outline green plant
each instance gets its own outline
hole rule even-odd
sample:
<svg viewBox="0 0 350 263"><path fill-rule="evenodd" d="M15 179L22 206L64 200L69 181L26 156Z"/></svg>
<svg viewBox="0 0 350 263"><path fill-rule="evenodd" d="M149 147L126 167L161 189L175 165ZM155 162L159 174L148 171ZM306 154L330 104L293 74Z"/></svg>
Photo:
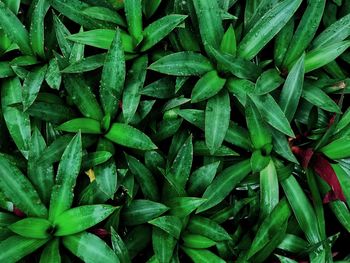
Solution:
<svg viewBox="0 0 350 263"><path fill-rule="evenodd" d="M126 0L0 0L0 81L1 94L0 127L0 262L147 262L152 263L201 262L347 262L350 257L348 250L342 246L350 239L350 144L349 73L350 1L342 0Z"/></svg>

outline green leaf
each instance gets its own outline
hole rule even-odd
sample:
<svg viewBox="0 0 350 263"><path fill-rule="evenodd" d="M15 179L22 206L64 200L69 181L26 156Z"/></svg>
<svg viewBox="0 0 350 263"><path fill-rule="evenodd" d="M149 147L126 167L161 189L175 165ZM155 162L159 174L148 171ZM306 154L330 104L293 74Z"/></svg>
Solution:
<svg viewBox="0 0 350 263"><path fill-rule="evenodd" d="M319 232L318 225L316 224L317 220L314 210L310 202L305 194L303 190L293 175L290 175L289 177L281 182L281 184L286 195L288 201L298 222L300 227L303 231L307 238L310 243L315 244L321 241L320 233Z"/></svg>
<svg viewBox="0 0 350 263"><path fill-rule="evenodd" d="M285 80L281 77L276 69L269 69L261 74L261 75L257 80L255 87L254 93L258 95L262 95L270 92L278 88L284 81Z"/></svg>
<svg viewBox="0 0 350 263"><path fill-rule="evenodd" d="M66 236L62 238L63 244L67 249L82 260L87 263L118 263L119 261L118 257L108 245L103 241L95 235L85 232L84 232L73 235Z"/></svg>
<svg viewBox="0 0 350 263"><path fill-rule="evenodd" d="M271 159L269 163L263 170L260 171L260 218L266 218L272 211L279 202L279 188L278 177L274 163Z"/></svg>
<svg viewBox="0 0 350 263"><path fill-rule="evenodd" d="M45 0L37 0L33 2L34 8L31 19L30 32L29 37L32 48L35 54L39 55L42 58L46 57L45 56L44 43L44 22L45 16L50 6L49 1Z"/></svg>
<svg viewBox="0 0 350 263"><path fill-rule="evenodd" d="M39 263L48 263L46 262L55 263L61 263L61 258L59 250L59 239L56 238L49 242L47 244L44 248L41 254L40 261Z"/></svg>
<svg viewBox="0 0 350 263"><path fill-rule="evenodd" d="M224 53L227 53L233 56L236 56L236 52L237 48L236 38L235 31L232 25L231 24L223 36L220 46L220 51Z"/></svg>
<svg viewBox="0 0 350 263"><path fill-rule="evenodd" d="M108 22L111 22L124 27L126 26L126 24L123 17L117 13L117 12L106 7L100 6L90 6L92 7L85 8L83 11L84 14L92 18Z"/></svg>
<svg viewBox="0 0 350 263"><path fill-rule="evenodd" d="M218 204L227 197L230 193L240 181L244 179L251 171L250 160L245 160L238 163L227 168L220 173L209 186L201 197L208 200L202 204L197 210L197 213L202 212L211 208Z"/></svg>
<svg viewBox="0 0 350 263"><path fill-rule="evenodd" d="M114 38L115 38L116 30L106 29L93 29L95 30L86 31L73 34L67 37L68 40L82 44L103 49L109 49ZM122 31L121 30L121 35L122 45L125 52L133 52L133 45L131 36Z"/></svg>
<svg viewBox="0 0 350 263"><path fill-rule="evenodd" d="M272 141L272 137L270 132L258 109L251 100L252 99L248 98L245 107L245 113L248 130L249 132L253 147L256 149L262 149L269 145Z"/></svg>
<svg viewBox="0 0 350 263"><path fill-rule="evenodd" d="M222 241L229 240L231 239L230 235L226 232L226 230L214 221L204 217L199 216L195 216L190 219L186 229L190 232L195 234L199 234L204 236L215 241Z"/></svg>
<svg viewBox="0 0 350 263"><path fill-rule="evenodd" d="M178 217L184 217L189 215L195 210L202 204L206 201L202 198L190 197L174 197L176 198L169 199L166 203L170 209L169 213Z"/></svg>
<svg viewBox="0 0 350 263"><path fill-rule="evenodd" d="M55 236L65 236L75 234L79 232L83 231L99 223L104 220L115 211L116 207L109 205L88 205L86 206L82 206L70 209L66 211L55 217L54 221L54 225L56 229L54 233Z"/></svg>
<svg viewBox="0 0 350 263"><path fill-rule="evenodd" d="M139 92L142 88L144 84L147 72L148 58L147 56L143 56L134 60L133 64L129 72L128 72L122 99L123 107L122 105L123 115L124 119L126 123L130 122L134 116L139 105L141 96Z"/></svg>
<svg viewBox="0 0 350 263"><path fill-rule="evenodd" d="M214 71L210 71L201 77L197 82L192 91L191 100L192 103L196 103L210 98L215 95L224 87L226 80L222 78L219 76L217 70L212 70Z"/></svg>
<svg viewBox="0 0 350 263"><path fill-rule="evenodd" d="M305 10L297 28L290 42L289 47L286 53L283 63L285 66L290 67L293 63L293 62L299 58L308 46L314 37L321 21L323 14L325 8L326 0L314 0L308 4Z"/></svg>
<svg viewBox="0 0 350 263"><path fill-rule="evenodd" d="M131 148L142 150L152 150L157 149L157 147L151 140L148 136L135 128L129 125L121 123L114 123L107 134L105 134L105 137L115 143Z"/></svg>
<svg viewBox="0 0 350 263"><path fill-rule="evenodd" d="M21 110L11 105L18 103L22 103L22 89L20 81L18 78L10 78L2 81L1 98L2 109L4 118L8 129L11 136L17 147L21 152L25 158L28 158L29 143L31 138L30 121L29 115Z"/></svg>
<svg viewBox="0 0 350 263"><path fill-rule="evenodd" d="M250 60L260 52L266 45L287 23L296 11L300 5L302 1L300 0L285 0L275 5L262 16L255 24L252 28L243 38L239 45L238 50L238 56Z"/></svg>
<svg viewBox="0 0 350 263"><path fill-rule="evenodd" d="M134 37L135 41L135 45L136 45L141 42L141 41L143 37L142 32L143 32L142 19L142 1L140 0L125 0L124 3L124 8L127 22L128 26L129 33Z"/></svg>
<svg viewBox="0 0 350 263"><path fill-rule="evenodd" d="M31 140L29 149L28 166L28 176L31 181L35 187L42 201L46 204L48 204L50 200L51 190L53 186L54 182L54 172L53 168L51 164L44 163L38 164L37 161L40 157L43 151L46 147L46 143L40 132L37 128L34 128Z"/></svg>
<svg viewBox="0 0 350 263"><path fill-rule="evenodd" d="M183 245L188 248L201 249L203 249L211 247L215 245L216 243L216 242L204 236L195 234L185 233L182 236L182 240L184 241Z"/></svg>
<svg viewBox="0 0 350 263"><path fill-rule="evenodd" d="M12 41L17 44L23 54L31 55L32 54L32 50L30 44L28 31L25 28L25 27L12 11L8 8L7 8L3 2L0 2L0 27L5 33L9 38Z"/></svg>
<svg viewBox="0 0 350 263"><path fill-rule="evenodd" d="M332 160L346 158L350 157L349 151L350 147L350 136L345 136L347 137L342 137L331 142L319 150L329 158L334 159Z"/></svg>
<svg viewBox="0 0 350 263"><path fill-rule="evenodd" d="M193 52L185 51L183 52L179 52L171 54L161 58L149 66L149 69L162 73L170 75L181 76L185 76L202 75L214 69L209 60L200 54Z"/></svg>
<svg viewBox="0 0 350 263"><path fill-rule="evenodd" d="M102 72L100 87L100 98L105 114L109 114L111 117L115 116L118 109L118 102L121 98L122 91L124 87L125 77L126 72L125 65L125 58L123 50L122 43L121 34L118 28L110 48L106 56Z"/></svg>
<svg viewBox="0 0 350 263"><path fill-rule="evenodd" d="M170 262L171 258L172 258L173 252L177 242L177 240L169 234L161 229L156 227L153 227L152 234L152 240L153 250L155 254L155 255L159 262Z"/></svg>
<svg viewBox="0 0 350 263"><path fill-rule="evenodd" d="M222 91L216 95L208 100L206 107L205 114L205 140L206 144L209 149L211 154L214 154L220 147L223 142L229 126L230 116L231 110L230 103L230 99L229 95L227 91Z"/></svg>
<svg viewBox="0 0 350 263"><path fill-rule="evenodd" d="M194 0L193 5L197 16L202 42L208 53L207 45L210 45L217 49L219 48L221 40L222 40L224 33L220 11L217 1L205 0Z"/></svg>
<svg viewBox="0 0 350 263"><path fill-rule="evenodd" d="M323 46L327 46L329 44L342 41L346 39L350 34L350 14L347 15L341 18L328 27L323 31L314 39L312 43L312 47L315 48Z"/></svg>
<svg viewBox="0 0 350 263"><path fill-rule="evenodd" d="M40 218L31 218L29 217L24 219L20 220L9 226L9 229L13 232L21 236L30 238L41 239L46 239L50 237L50 231L53 227L50 221Z"/></svg>
<svg viewBox="0 0 350 263"><path fill-rule="evenodd" d="M341 113L341 111L338 105L323 91L319 88L309 85L304 85L304 87L302 93L302 97L308 101L312 104L317 106L324 110L337 113Z"/></svg>
<svg viewBox="0 0 350 263"><path fill-rule="evenodd" d="M340 42L332 43L319 47L316 48L310 51L306 54L305 61L305 73L307 73L324 66L333 61L339 56L346 50L350 47L350 41L342 41Z"/></svg>
<svg viewBox="0 0 350 263"><path fill-rule="evenodd" d="M35 100L40 90L42 84L44 80L47 68L46 64L45 66L36 69L32 72L28 73L27 77L25 79L23 85L23 108L25 112L32 104Z"/></svg>
<svg viewBox="0 0 350 263"><path fill-rule="evenodd" d="M161 229L176 239L179 239L182 229L182 223L180 219L176 216L161 216L163 217L159 217L148 222L148 223L153 225Z"/></svg>
<svg viewBox="0 0 350 263"><path fill-rule="evenodd" d="M222 263L227 262L215 254L209 250L201 249L195 249L184 247L182 247L182 250L192 259L194 263L208 262L217 263Z"/></svg>
<svg viewBox="0 0 350 263"><path fill-rule="evenodd" d="M49 63L46 73L45 78L45 80L47 83L52 89L59 90L61 83L62 79L60 71L57 60L56 58L52 58Z"/></svg>
<svg viewBox="0 0 350 263"><path fill-rule="evenodd" d="M45 239L37 239L27 238L16 235L14 235L1 242L0 243L0 249L2 252L0 255L0 262L13 263L17 262L24 257L29 254L30 254L35 251L42 246L49 240Z"/></svg>
<svg viewBox="0 0 350 263"><path fill-rule="evenodd" d="M56 178L55 186L53 188L51 196L49 214L49 219L52 220L56 219L58 216L71 207L73 200L73 192L77 177L79 173L81 165L82 157L82 147L81 134L79 133L74 136L64 151L59 164L57 173Z"/></svg>
<svg viewBox="0 0 350 263"><path fill-rule="evenodd" d="M161 215L167 211L169 210L169 208L163 204L147 200L143 200L139 199L141 200L134 200L126 207L122 210L122 215L123 221L125 225L137 225L145 223Z"/></svg>
<svg viewBox="0 0 350 263"><path fill-rule="evenodd" d="M251 98L260 111L263 117L271 126L285 134L291 137L295 137L294 133L290 125L288 120L283 112L272 96L270 94L266 94L259 97L251 96Z"/></svg>
<svg viewBox="0 0 350 263"><path fill-rule="evenodd" d="M68 66L64 68L61 72L62 73L81 73L94 70L103 66L105 59L106 55L107 54L103 53L101 54L93 55L85 58L74 61Z"/></svg>
<svg viewBox="0 0 350 263"><path fill-rule="evenodd" d="M123 240L119 235L114 229L115 228L111 227L111 236L112 246L114 251L118 257L121 263L131 263L128 250Z"/></svg>
<svg viewBox="0 0 350 263"><path fill-rule="evenodd" d="M302 92L303 88L304 74L305 69L304 68L304 60L305 56L303 54L296 62L289 73L281 91L279 99L279 104L282 110L289 121L291 121L297 109Z"/></svg>
<svg viewBox="0 0 350 263"><path fill-rule="evenodd" d="M76 133L79 131L82 133L93 134L102 134L101 126L100 122L94 119L86 118L77 118L68 121L58 126L56 129L62 131Z"/></svg>
<svg viewBox="0 0 350 263"><path fill-rule="evenodd" d="M156 180L155 178L148 168L141 163L140 161L133 157L129 155L125 154L127 162L131 172L134 174L138 182L143 193L146 198L152 201L158 201L159 199L159 192Z"/></svg>
<svg viewBox="0 0 350 263"><path fill-rule="evenodd" d="M143 34L144 39L143 40L141 44L141 51L146 51L162 40L164 38L172 31L181 23L187 18L187 15L184 15L172 14L163 17L150 24L144 29Z"/></svg>
<svg viewBox="0 0 350 263"><path fill-rule="evenodd" d="M208 164L201 167L194 171L189 178L187 189L188 194L192 196L196 196L204 193L205 189L210 185L213 180L215 176L220 163L221 162L215 162Z"/></svg>
<svg viewBox="0 0 350 263"><path fill-rule="evenodd" d="M38 194L28 179L23 175L21 171L7 160L7 159L0 155L0 188L2 193L8 198L22 211L28 216L43 217L47 217L47 209L42 203Z"/></svg>

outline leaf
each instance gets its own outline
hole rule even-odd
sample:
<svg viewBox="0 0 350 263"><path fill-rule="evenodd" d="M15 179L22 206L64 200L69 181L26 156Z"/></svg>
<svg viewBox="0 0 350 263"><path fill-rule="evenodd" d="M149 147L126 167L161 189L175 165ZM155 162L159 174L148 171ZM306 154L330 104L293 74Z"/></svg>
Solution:
<svg viewBox="0 0 350 263"><path fill-rule="evenodd" d="M197 210L197 213L205 211L213 207L218 204L223 200L224 200L240 181L244 179L251 171L250 160L244 160L223 170L213 181L208 187L204 193L202 197L203 198L208 200L202 204Z"/></svg>
<svg viewBox="0 0 350 263"><path fill-rule="evenodd" d="M30 124L30 119L28 114L23 112L17 108L11 105L22 102L22 89L19 78L10 78L2 81L1 98L2 109L4 118L8 129L11 136L17 147L21 152L25 158L29 158L28 157L29 144L31 135Z"/></svg>
<svg viewBox="0 0 350 263"><path fill-rule="evenodd" d="M135 45L137 45L141 41L143 37L142 33L143 29L142 22L142 5L141 0L125 0L124 7L129 33L134 37L135 41Z"/></svg>
<svg viewBox="0 0 350 263"><path fill-rule="evenodd" d="M250 60L260 52L266 45L287 23L296 11L300 5L302 1L300 0L285 0L275 5L262 16L242 39L238 47L238 56Z"/></svg>
<svg viewBox="0 0 350 263"><path fill-rule="evenodd" d="M105 137L113 142L126 147L142 150L152 150L157 149L157 147L151 140L148 136L135 128L129 125L120 123L114 123L107 134L105 134Z"/></svg>
<svg viewBox="0 0 350 263"><path fill-rule="evenodd" d="M218 93L224 87L226 80L222 78L219 76L217 71L213 70L214 71L210 71L201 77L197 82L192 91L191 100L192 103L196 103L210 98Z"/></svg>
<svg viewBox="0 0 350 263"><path fill-rule="evenodd" d="M58 126L56 129L62 131L76 133L79 131L82 133L93 134L102 134L102 130L101 127L100 122L94 119L86 118L77 118L68 121Z"/></svg>
<svg viewBox="0 0 350 263"><path fill-rule="evenodd" d="M303 54L296 62L289 73L281 91L279 99L279 104L287 119L291 121L297 109L302 92L303 88L304 74L305 69L304 68L304 61L305 57Z"/></svg>
<svg viewBox="0 0 350 263"><path fill-rule="evenodd" d="M45 219L39 218L31 218L30 217L20 220L9 226L9 229L13 232L21 236L29 238L42 239L46 239L50 237L50 235L49 231L51 230L52 226L51 222Z"/></svg>
<svg viewBox="0 0 350 263"><path fill-rule="evenodd" d="M35 100L40 90L42 84L44 80L47 68L46 64L45 66L36 69L32 72L28 73L27 77L25 79L23 85L23 108L25 112L32 104Z"/></svg>
<svg viewBox="0 0 350 263"><path fill-rule="evenodd" d="M164 38L172 31L181 23L187 18L187 15L184 15L172 14L163 17L150 24L144 29L143 34L144 39L143 40L141 44L141 51L147 51Z"/></svg>
<svg viewBox="0 0 350 263"><path fill-rule="evenodd" d="M179 52L171 54L161 58L149 66L149 69L165 74L179 76L185 76L202 75L214 69L209 60L200 54L198 53L187 51L183 52Z"/></svg>
<svg viewBox="0 0 350 263"><path fill-rule="evenodd" d="M0 248L2 252L0 255L0 261L3 262L13 263L17 262L24 257L29 254L30 254L45 244L48 240L46 239L35 239L22 237L17 235L14 235L10 237L1 242L0 243Z"/></svg>
<svg viewBox="0 0 350 263"><path fill-rule="evenodd" d="M189 177L192 165L193 159L193 151L192 136L190 135L181 147L178 152L169 170L169 178L170 176L175 183L176 183L177 187L182 189L184 188Z"/></svg>
<svg viewBox="0 0 350 263"><path fill-rule="evenodd" d="M233 24L231 24L223 36L220 46L220 51L224 53L227 53L233 56L236 56L237 47L235 31L232 25Z"/></svg>
<svg viewBox="0 0 350 263"><path fill-rule="evenodd" d="M81 206L67 210L54 218L54 224L57 229L54 233L55 236L65 236L75 234L79 232L83 231L99 223L104 220L115 211L116 207L109 205L87 205L85 206Z"/></svg>
<svg viewBox="0 0 350 263"><path fill-rule="evenodd" d="M299 58L308 46L314 37L321 21L325 7L326 1L324 0L317 0L309 3L306 8L295 32L292 39L290 41L289 47L286 53L283 63L286 66L290 67L293 63L293 62Z"/></svg>
<svg viewBox="0 0 350 263"><path fill-rule="evenodd" d="M45 0L36 0L35 3L34 9L32 13L30 29L29 38L32 48L35 54L36 54L43 58L45 57L44 42L44 22L45 16L50 6L49 1Z"/></svg>
<svg viewBox="0 0 350 263"><path fill-rule="evenodd" d="M298 222L300 227L303 231L307 238L310 243L315 244L321 241L320 233L319 232L318 225L316 224L317 220L314 210L311 205L305 194L293 175L290 175L289 177L281 182L282 187L286 195L288 201Z"/></svg>
<svg viewBox="0 0 350 263"><path fill-rule="evenodd" d="M305 85L302 92L302 97L308 101L312 104L323 109L327 111L338 113L342 112L341 111L339 107L325 92L318 88L310 85Z"/></svg>
<svg viewBox="0 0 350 263"><path fill-rule="evenodd" d="M148 58L147 56L143 56L134 60L133 64L130 70L127 75L125 86L123 93L122 101L123 105L122 108L123 112L123 116L126 123L130 122L134 116L139 105L141 96L139 92L142 88L144 84L147 72Z"/></svg>
<svg viewBox="0 0 350 263"><path fill-rule="evenodd" d="M314 39L312 43L312 47L315 48L319 47L326 46L329 44L342 41L346 39L350 34L350 14L349 14L345 16L344 16L329 26L323 31Z"/></svg>
<svg viewBox="0 0 350 263"><path fill-rule="evenodd" d="M205 140L206 144L209 149L211 154L214 154L220 147L224 140L227 131L229 126L231 108L230 105L230 99L229 95L227 91L222 91L216 95L208 100L206 107L205 114Z"/></svg>
<svg viewBox="0 0 350 263"><path fill-rule="evenodd" d="M115 263L120 261L117 256L109 246L103 241L95 235L85 232L84 232L73 235L66 236L62 238L63 245L71 252L82 260L87 263Z"/></svg>
<svg viewBox="0 0 350 263"><path fill-rule="evenodd" d="M126 26L126 24L123 17L118 14L117 12L106 7L100 6L92 6L84 9L83 12L86 15L92 18L108 22L111 22L124 27Z"/></svg>
<svg viewBox="0 0 350 263"><path fill-rule="evenodd" d="M129 252L130 257L131 259L135 257L137 255L151 243L152 229L149 225L139 225L141 226L137 226L131 230L125 238L125 244Z"/></svg>
<svg viewBox="0 0 350 263"><path fill-rule="evenodd" d="M49 63L46 73L45 78L45 80L49 86L53 89L59 90L61 83L62 78L61 75L59 68L58 63L56 58L52 58Z"/></svg>
<svg viewBox="0 0 350 263"><path fill-rule="evenodd" d="M203 249L211 247L215 245L216 243L216 242L208 238L201 235L186 233L183 235L182 236L182 240L184 241L183 245L188 248L201 249Z"/></svg>
<svg viewBox="0 0 350 263"><path fill-rule="evenodd" d="M183 247L182 246L182 250L193 260L194 263L206 262L204 261L215 263L224 263L225 261L209 250L201 249L194 249Z"/></svg>
<svg viewBox="0 0 350 263"><path fill-rule="evenodd" d="M223 228L218 224L208 218L197 216L190 218L187 228L188 231L195 234L200 234L206 237L215 241L221 241L230 240L231 238L224 228Z"/></svg>
<svg viewBox="0 0 350 263"><path fill-rule="evenodd" d="M278 88L284 81L285 80L281 77L276 69L269 69L261 74L256 83L254 93L258 95L262 95L270 92Z"/></svg>
<svg viewBox="0 0 350 263"><path fill-rule="evenodd" d="M56 219L58 216L71 207L73 200L73 192L77 177L79 173L81 165L82 157L82 149L81 134L79 133L74 136L64 151L59 164L57 173L56 178L55 186L53 188L51 196L49 214L49 219L52 220Z"/></svg>
<svg viewBox="0 0 350 263"><path fill-rule="evenodd" d="M49 241L42 251L40 259L40 263L44 263L48 262L53 263L59 263L61 262L61 258L59 250L59 241L58 239L54 239L50 241Z"/></svg>
<svg viewBox="0 0 350 263"><path fill-rule="evenodd" d="M187 192L188 192L190 196L196 196L204 193L205 189L210 185L215 176L220 163L221 162L214 162L209 164L208 164L201 167L194 171L189 178L189 180L187 186Z"/></svg>
<svg viewBox="0 0 350 263"><path fill-rule="evenodd" d="M122 239L114 229L115 228L111 227L111 234L112 246L114 251L118 257L121 263L131 263L128 250L123 240Z"/></svg>
<svg viewBox="0 0 350 263"><path fill-rule="evenodd" d="M74 73L81 73L94 70L103 66L105 59L106 55L107 54L104 53L100 54L94 55L81 59L76 60L78 61L73 61L70 65L64 68L61 72L62 73L69 73L67 74Z"/></svg>
<svg viewBox="0 0 350 263"><path fill-rule="evenodd" d="M30 55L32 54L32 50L30 44L28 31L27 31L24 26L16 16L9 8L7 8L3 2L0 2L0 27L5 33L9 38L12 41L17 44L23 54Z"/></svg>
<svg viewBox="0 0 350 263"><path fill-rule="evenodd" d="M125 58L124 54L123 49L120 30L118 28L110 48L106 56L103 67L102 72L100 87L100 98L105 114L109 114L111 117L115 116L118 109L118 102L121 98L122 91L124 87L125 77L126 72L125 65Z"/></svg>
<svg viewBox="0 0 350 263"><path fill-rule="evenodd" d="M182 229L182 223L180 219L176 216L162 216L148 222L148 223L153 225L164 231L176 239L179 239Z"/></svg>
<svg viewBox="0 0 350 263"><path fill-rule="evenodd" d="M265 218L270 215L273 210L279 202L279 186L277 174L274 163L271 159L269 163L263 170L260 171L260 218Z"/></svg>
<svg viewBox="0 0 350 263"><path fill-rule="evenodd" d="M217 49L220 45L220 43L223 37L224 33L220 11L217 1L205 0L194 0L193 5L197 16L200 34L201 36L202 42L206 50L210 55L210 51L207 48L208 45L212 46Z"/></svg>
<svg viewBox="0 0 350 263"><path fill-rule="evenodd" d="M155 227L153 227L152 234L152 240L153 250L155 254L155 255L159 262L170 262L171 258L172 258L173 252L177 242L175 238L170 235L166 232L159 228Z"/></svg>
<svg viewBox="0 0 350 263"><path fill-rule="evenodd" d="M14 203L16 207L17 207L27 215L37 217L47 217L47 209L42 203L38 194L30 182L22 173L18 168L13 165L14 164L9 163L7 159L0 155L0 188L2 193Z"/></svg>
<svg viewBox="0 0 350 263"><path fill-rule="evenodd" d="M274 99L270 94L268 94L259 97L251 96L251 98L260 111L263 117L271 126L285 134L291 137L295 137L294 133L290 125L288 120L284 114L279 106Z"/></svg>
<svg viewBox="0 0 350 263"><path fill-rule="evenodd" d="M139 91L139 94L162 99L168 98L172 98L174 95L174 86L175 84L172 78L168 77L165 77L151 83Z"/></svg>
<svg viewBox="0 0 350 263"><path fill-rule="evenodd" d="M330 158L334 160L337 159L347 158L349 157L350 137L346 136L347 137L342 137L333 141L332 141L325 146L320 149L319 151L326 155L329 159Z"/></svg>
<svg viewBox="0 0 350 263"><path fill-rule="evenodd" d="M158 201L159 199L159 192L156 180L155 178L148 168L143 165L140 161L133 157L129 155L125 154L127 162L131 172L134 174L138 182L143 193L146 198L152 201Z"/></svg>
<svg viewBox="0 0 350 263"><path fill-rule="evenodd" d="M139 199L140 200L134 200L126 207L122 210L122 218L124 222L124 224L129 226L133 225L137 225L145 223L161 215L167 211L169 210L169 208L163 204L147 200L143 200Z"/></svg>
<svg viewBox="0 0 350 263"><path fill-rule="evenodd" d="M322 67L326 65L334 60L350 47L350 41L340 41L342 42L331 43L314 49L306 53L305 62L305 73L307 73Z"/></svg>
<svg viewBox="0 0 350 263"><path fill-rule="evenodd" d="M269 130L258 109L251 100L252 99L248 98L245 107L245 112L247 125L250 136L252 143L255 149L266 149L267 146L271 144L272 140L272 138L271 134Z"/></svg>
<svg viewBox="0 0 350 263"><path fill-rule="evenodd" d="M169 213L178 217L185 217L189 215L195 210L202 204L206 201L202 198L190 197L175 197L175 198L168 199L166 203L167 205L170 209Z"/></svg>
<svg viewBox="0 0 350 263"><path fill-rule="evenodd" d="M27 175L35 187L42 201L46 204L48 204L50 199L51 190L53 186L54 182L54 171L52 165L47 163L37 164L38 157L39 158L46 147L46 143L40 132L37 128L34 128L30 144L29 151Z"/></svg>
<svg viewBox="0 0 350 263"><path fill-rule="evenodd" d="M86 45L103 49L109 49L114 38L115 38L116 30L106 29L96 29L92 30L81 32L68 36L67 39L72 41L75 42ZM121 30L121 35L122 45L125 52L133 52L133 45L131 36L122 31Z"/></svg>

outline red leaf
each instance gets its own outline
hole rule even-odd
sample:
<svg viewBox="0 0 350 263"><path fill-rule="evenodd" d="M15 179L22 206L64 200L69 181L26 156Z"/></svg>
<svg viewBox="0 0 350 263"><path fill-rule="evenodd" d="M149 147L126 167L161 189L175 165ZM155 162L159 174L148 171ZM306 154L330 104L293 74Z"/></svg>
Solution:
<svg viewBox="0 0 350 263"><path fill-rule="evenodd" d="M327 203L331 201L336 200L346 201L345 197L342 190L340 183L332 167L327 159L320 154L317 154L315 159L313 163L313 167L315 171L322 179L326 181L329 186L331 187L331 191L325 195L325 196L322 202Z"/></svg>

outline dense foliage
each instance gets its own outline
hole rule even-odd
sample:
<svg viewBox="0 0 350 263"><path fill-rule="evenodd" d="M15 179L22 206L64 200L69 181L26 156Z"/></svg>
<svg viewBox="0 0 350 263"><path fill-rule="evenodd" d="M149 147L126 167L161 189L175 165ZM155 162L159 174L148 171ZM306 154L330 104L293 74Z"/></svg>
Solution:
<svg viewBox="0 0 350 263"><path fill-rule="evenodd" d="M350 225L350 111L349 107L350 23L350 0L72 0L0 0L0 262L50 262L127 263L131 262L166 263L186 262L203 263L242 262L349 262Z"/></svg>

